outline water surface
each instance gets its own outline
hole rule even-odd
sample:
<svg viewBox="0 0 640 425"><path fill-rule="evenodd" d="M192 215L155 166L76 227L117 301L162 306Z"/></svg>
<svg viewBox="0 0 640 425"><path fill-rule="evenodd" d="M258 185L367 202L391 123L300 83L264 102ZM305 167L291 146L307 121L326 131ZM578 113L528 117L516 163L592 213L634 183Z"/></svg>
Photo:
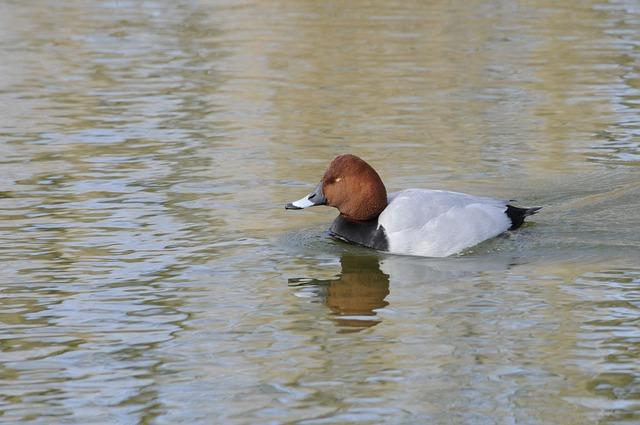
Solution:
<svg viewBox="0 0 640 425"><path fill-rule="evenodd" d="M8 0L0 3L0 355L0 423L54 423L405 424L428 423L622 424L640 421L640 20L637 1L534 2L254 1L53 1L25 2ZM327 208L285 212L282 205L311 191L332 157L349 151L364 158L378 170L390 191L411 187L438 188L518 200L520 205L545 207L527 226L448 259L385 255L332 240L325 233L336 212Z"/></svg>

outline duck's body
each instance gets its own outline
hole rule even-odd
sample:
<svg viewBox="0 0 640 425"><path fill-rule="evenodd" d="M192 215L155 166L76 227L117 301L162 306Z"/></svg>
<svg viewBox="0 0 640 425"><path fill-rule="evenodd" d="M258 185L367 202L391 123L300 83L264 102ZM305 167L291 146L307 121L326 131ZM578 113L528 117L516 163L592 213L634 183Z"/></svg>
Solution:
<svg viewBox="0 0 640 425"><path fill-rule="evenodd" d="M522 225L524 218L537 212L540 208L520 208L509 205L506 201L441 190L409 189L387 195L383 184L376 172L367 163L352 155L341 155L333 161L315 192L300 200L286 206L290 209L298 209L316 205L329 205L337 207L341 212L332 225L330 231L333 236L343 240L379 250L399 254L406 254L433 257L443 257L458 253L479 243Z"/></svg>
<svg viewBox="0 0 640 425"><path fill-rule="evenodd" d="M436 257L442 257L452 255L521 225L525 216L535 213L538 209L525 209L514 207L503 201L485 197L479 197L457 192L421 189L409 189L389 194L387 206L377 218L362 222L350 221L338 216L334 221L330 229L331 235L340 239L375 249L392 253Z"/></svg>

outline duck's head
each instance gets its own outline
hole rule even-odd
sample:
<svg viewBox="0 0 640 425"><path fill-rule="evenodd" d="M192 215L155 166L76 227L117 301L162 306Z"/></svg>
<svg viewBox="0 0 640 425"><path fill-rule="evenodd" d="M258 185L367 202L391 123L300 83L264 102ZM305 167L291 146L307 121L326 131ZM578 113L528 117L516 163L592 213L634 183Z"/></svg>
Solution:
<svg viewBox="0 0 640 425"><path fill-rule="evenodd" d="M317 187L313 192L297 201L286 204L285 209L301 209L318 205L327 205L337 208L344 218L355 221L366 221L376 217L387 207L387 195L385 187L377 172L365 161L354 155L344 154L336 157L330 164Z"/></svg>

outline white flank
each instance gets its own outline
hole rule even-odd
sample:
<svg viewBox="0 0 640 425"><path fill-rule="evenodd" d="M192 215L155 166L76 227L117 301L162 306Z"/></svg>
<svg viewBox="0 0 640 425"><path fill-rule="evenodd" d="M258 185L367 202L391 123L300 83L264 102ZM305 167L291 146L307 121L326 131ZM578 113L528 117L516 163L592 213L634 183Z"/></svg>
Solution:
<svg viewBox="0 0 640 425"><path fill-rule="evenodd" d="M378 224L384 226L389 242L389 252L434 257L442 257L457 253L505 231L510 227L511 223L505 212L506 202L499 200L453 192L435 190L409 189L389 195L389 204L379 217Z"/></svg>

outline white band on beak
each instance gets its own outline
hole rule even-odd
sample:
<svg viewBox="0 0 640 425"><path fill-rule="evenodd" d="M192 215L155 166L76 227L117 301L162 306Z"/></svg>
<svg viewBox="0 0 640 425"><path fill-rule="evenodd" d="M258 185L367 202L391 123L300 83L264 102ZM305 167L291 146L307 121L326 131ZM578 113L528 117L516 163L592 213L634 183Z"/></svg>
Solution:
<svg viewBox="0 0 640 425"><path fill-rule="evenodd" d="M306 196L294 202L292 202L292 205L298 208L306 208L315 205L314 203L309 200L309 196Z"/></svg>

